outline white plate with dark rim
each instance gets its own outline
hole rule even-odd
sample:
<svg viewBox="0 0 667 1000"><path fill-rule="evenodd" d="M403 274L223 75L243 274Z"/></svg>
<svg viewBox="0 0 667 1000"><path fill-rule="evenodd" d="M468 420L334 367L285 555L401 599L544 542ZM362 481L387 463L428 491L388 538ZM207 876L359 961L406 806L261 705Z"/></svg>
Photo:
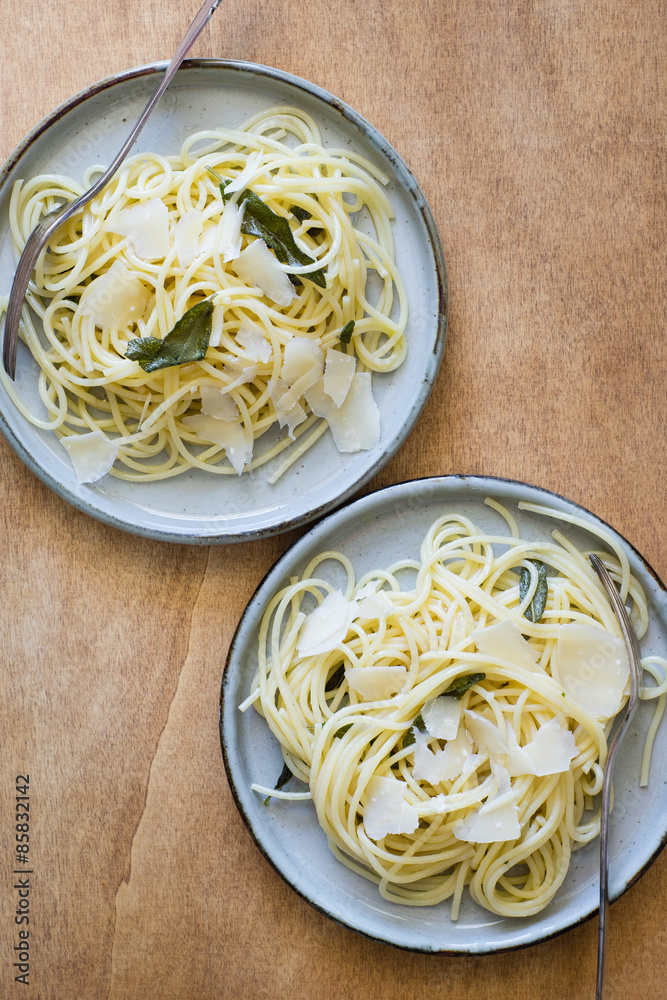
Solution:
<svg viewBox="0 0 667 1000"><path fill-rule="evenodd" d="M351 496L382 468L404 441L424 407L441 363L446 333L446 271L438 233L429 208L416 181L397 153L369 123L340 101L318 87L283 72L255 64L214 60L185 61L134 148L174 154L186 136L204 128L239 125L258 111L280 105L295 105L311 114L321 129L325 146L349 146L376 163L390 178L386 189L397 217L393 224L398 265L406 285L410 314L407 330L409 350L406 362L394 373L374 377L373 388L381 412L382 432L376 448L348 456L338 453L329 432L273 486L268 483L273 463L240 477L208 475L198 470L158 483L127 483L110 475L95 484L79 484L65 452L53 434L37 429L19 414L0 385L0 431L29 468L60 496L85 512L109 524L154 539L199 544L247 540L271 535L310 522ZM156 63L107 78L70 99L35 128L9 159L0 173L0 294L9 294L15 266L8 220L8 207L13 181L45 172L64 173L79 179L87 166L110 162L156 86L156 76L167 64ZM37 366L23 344L19 344L16 389L36 413L42 407L37 390Z"/></svg>
<svg viewBox="0 0 667 1000"><path fill-rule="evenodd" d="M641 645L643 655L665 655L667 648L667 591L643 557L619 534L589 511L558 495L527 484L488 477L448 476L411 481L392 486L358 499L318 523L276 562L248 604L230 647L221 690L220 727L224 763L237 806L261 852L288 884L309 903L341 924L374 939L410 950L449 954L486 954L535 944L580 923L598 911L598 841L576 850L565 882L550 905L540 915L524 920L495 917L465 897L458 922L451 922L447 903L432 907L403 907L383 900L375 885L338 863L330 853L311 801L272 800L268 806L249 786L254 782L272 787L283 766L280 748L263 720L252 708L241 714L237 707L247 696L257 663L258 630L267 601L294 575L299 575L312 556L324 550L340 550L352 561L358 576L370 569L385 566L401 558L418 558L419 544L433 520L449 511L469 516L484 529L506 531L506 523L483 502L488 495L509 507L517 517L523 538L545 539L556 526L581 548L602 548L602 543L582 529L516 508L519 500L536 502L577 516L610 532L627 552L632 571L647 592L650 625ZM638 787L644 737L653 711L652 703L642 702L622 745L614 770L615 799L610 836L610 898L617 898L642 875L663 847L667 837L667 722L661 726L655 743L648 790Z"/></svg>

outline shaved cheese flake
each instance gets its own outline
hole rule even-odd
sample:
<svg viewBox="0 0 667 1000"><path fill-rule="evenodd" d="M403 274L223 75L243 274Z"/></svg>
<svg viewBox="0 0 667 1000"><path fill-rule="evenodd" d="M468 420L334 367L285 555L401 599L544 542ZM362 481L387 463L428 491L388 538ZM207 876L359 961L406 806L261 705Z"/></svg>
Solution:
<svg viewBox="0 0 667 1000"><path fill-rule="evenodd" d="M224 320L224 308L220 305L216 305L213 310L211 335L209 341L209 347L219 347L222 335Z"/></svg>
<svg viewBox="0 0 667 1000"><path fill-rule="evenodd" d="M432 786L447 780L453 780L461 774L467 758L471 755L472 749L470 739L462 726L456 738L448 741L444 749L433 752L429 746L427 737L415 729L415 742L413 775L415 779L428 781Z"/></svg>
<svg viewBox="0 0 667 1000"><path fill-rule="evenodd" d="M462 712L462 700L454 697L442 696L427 700L422 710L422 715L427 731L435 738L447 740L454 740L457 735Z"/></svg>
<svg viewBox="0 0 667 1000"><path fill-rule="evenodd" d="M519 627L513 622L506 620L490 626L485 627L474 633L473 638L480 653L494 659L507 660L518 666L533 667L539 659L538 655L524 638Z"/></svg>
<svg viewBox="0 0 667 1000"><path fill-rule="evenodd" d="M339 408L324 391L322 378L317 381L304 395L311 409L317 416L324 417L328 422L338 451L342 453L351 453L371 449L378 444L380 437L380 413L372 394L371 377L369 373L355 373L351 385L344 402Z"/></svg>
<svg viewBox="0 0 667 1000"><path fill-rule="evenodd" d="M323 390L333 401L337 407L341 406L347 396L356 368L356 361L354 357L336 350L328 349L326 355L326 362L324 374Z"/></svg>
<svg viewBox="0 0 667 1000"><path fill-rule="evenodd" d="M490 759L509 752L509 747L506 739L495 724L478 713L471 710L465 710L465 724L477 747L482 751L488 753Z"/></svg>
<svg viewBox="0 0 667 1000"><path fill-rule="evenodd" d="M307 415L299 401L305 391L321 376L324 360L324 355L318 343L310 339L295 337L286 344L280 378L269 389L269 394L273 402L281 427L287 425L291 436L295 427L306 419Z"/></svg>
<svg viewBox="0 0 667 1000"><path fill-rule="evenodd" d="M582 707L600 720L608 719L619 711L626 695L630 676L627 654L623 640L611 635L604 630L582 623L569 623L559 626L555 660L559 680L567 694Z"/></svg>
<svg viewBox="0 0 667 1000"><path fill-rule="evenodd" d="M245 465L252 460L253 442L247 440L243 427L240 422L232 422L214 417L205 413L182 417L182 423L196 434L202 441L211 443L224 448L226 456L239 476L243 473Z"/></svg>
<svg viewBox="0 0 667 1000"><path fill-rule="evenodd" d="M304 385L304 389L309 388L322 374L324 363L324 355L322 349L317 341L307 337L294 337L285 345L283 360L280 377L287 386L293 386L297 383Z"/></svg>
<svg viewBox="0 0 667 1000"><path fill-rule="evenodd" d="M169 250L169 221L167 205L160 198L153 198L121 211L105 224L108 231L128 238L134 249L137 257L143 260L153 260L166 257Z"/></svg>
<svg viewBox="0 0 667 1000"><path fill-rule="evenodd" d="M238 406L231 396L216 386L205 385L201 387L201 409L204 414L226 421L238 421L240 416Z"/></svg>
<svg viewBox="0 0 667 1000"><path fill-rule="evenodd" d="M233 262L231 266L239 278L259 288L267 297L280 306L287 306L295 297L294 288L286 273L282 270L276 258L271 252L264 241L256 238Z"/></svg>
<svg viewBox="0 0 667 1000"><path fill-rule="evenodd" d="M245 166L235 179L225 186L225 197L237 191L243 190L254 178L254 174L262 154L258 151L253 151L248 157Z"/></svg>
<svg viewBox="0 0 667 1000"><path fill-rule="evenodd" d="M332 651L344 640L357 611L356 601L347 601L339 589L327 595L318 607L307 616L301 627L297 644L297 650L300 656L311 656Z"/></svg>
<svg viewBox="0 0 667 1000"><path fill-rule="evenodd" d="M101 431L97 430L86 434L66 436L60 439L61 445L66 449L74 467L79 483L89 483L96 482L109 472L117 457L119 449L119 442L109 440Z"/></svg>
<svg viewBox="0 0 667 1000"><path fill-rule="evenodd" d="M475 771L482 761L487 760L486 755L474 753L471 753L465 760L462 769L461 774L466 775Z"/></svg>
<svg viewBox="0 0 667 1000"><path fill-rule="evenodd" d="M492 765L498 788L498 792L490 796L482 806L454 825L453 832L457 839L473 843L490 843L517 840L521 833L519 818L519 812L512 789L508 773L504 768Z"/></svg>
<svg viewBox="0 0 667 1000"><path fill-rule="evenodd" d="M505 766L511 776L516 776L534 774L534 765L532 759L526 751L526 748L520 748L513 728L508 722L507 727L507 741L509 749L505 759Z"/></svg>
<svg viewBox="0 0 667 1000"><path fill-rule="evenodd" d="M302 405L294 399L293 394L279 378L276 383L269 386L269 395L273 403L281 429L287 425L289 434L293 437L294 429L307 419L307 415Z"/></svg>
<svg viewBox="0 0 667 1000"><path fill-rule="evenodd" d="M236 340L245 353L249 355L252 361L262 363L268 362L272 353L272 347L270 342L257 330L248 325L243 324L236 335Z"/></svg>
<svg viewBox="0 0 667 1000"><path fill-rule="evenodd" d="M174 240L179 264L182 268L186 268L193 262L199 251L200 237L203 231L204 219L203 213L197 210L191 210L183 214L177 223L174 232Z"/></svg>
<svg viewBox="0 0 667 1000"><path fill-rule="evenodd" d="M86 288L82 295L79 308L82 314L91 318L96 325L102 329L125 329L144 315L151 294L148 288L118 259L108 271L92 281Z"/></svg>
<svg viewBox="0 0 667 1000"><path fill-rule="evenodd" d="M512 793L512 789L511 785L510 776L506 768L498 764L491 764L491 769L496 781L498 788L498 796L494 798L494 804L498 806L500 797ZM492 803L486 802L485 806L490 807Z"/></svg>
<svg viewBox="0 0 667 1000"><path fill-rule="evenodd" d="M570 767L570 762L578 753L573 733L563 723L565 718L561 716L561 721L555 718L540 726L532 740L524 748L525 752L532 762L534 774L538 776L551 775L568 771Z"/></svg>
<svg viewBox="0 0 667 1000"><path fill-rule="evenodd" d="M203 230L198 242L197 257L209 256L214 250L216 242L216 237L218 228L216 224L209 222L204 222Z"/></svg>
<svg viewBox="0 0 667 1000"><path fill-rule="evenodd" d="M245 211L245 201L241 206L231 203L226 203L219 225L217 237L217 250L222 256L224 262L229 262L239 257L241 251L242 241L241 228Z"/></svg>
<svg viewBox="0 0 667 1000"><path fill-rule="evenodd" d="M379 701L387 699L401 690L405 682L407 672L405 667L398 665L382 666L351 667L346 670L345 674L349 687L359 695L364 701Z"/></svg>
<svg viewBox="0 0 667 1000"><path fill-rule="evenodd" d="M377 619L383 621L394 611L394 607L386 592L382 591L364 597L360 600L361 596L361 592L356 596L359 601L359 618L365 620Z"/></svg>
<svg viewBox="0 0 667 1000"><path fill-rule="evenodd" d="M367 785L363 821L366 834L372 840L379 841L389 834L409 834L414 832L419 824L419 817L416 809L405 798L408 788L407 784L392 777L373 776Z"/></svg>
<svg viewBox="0 0 667 1000"><path fill-rule="evenodd" d="M223 366L223 373L232 379L232 382L227 385L226 389L228 391L246 383L253 381L257 373L256 366L248 366L242 367L236 363Z"/></svg>
<svg viewBox="0 0 667 1000"><path fill-rule="evenodd" d="M492 811L483 812L483 806L453 826L453 834L457 839L473 843L487 843L513 841L519 838L521 831L518 815L518 806L508 803Z"/></svg>

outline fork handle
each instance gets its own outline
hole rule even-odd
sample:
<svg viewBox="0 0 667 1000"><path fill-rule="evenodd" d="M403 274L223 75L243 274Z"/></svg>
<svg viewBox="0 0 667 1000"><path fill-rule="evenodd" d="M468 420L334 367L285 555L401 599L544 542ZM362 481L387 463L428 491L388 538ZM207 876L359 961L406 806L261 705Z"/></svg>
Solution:
<svg viewBox="0 0 667 1000"><path fill-rule="evenodd" d="M640 650L636 634L621 599L605 566L596 554L590 553L589 558L607 594L621 629L629 661L631 686L629 698L622 715L622 721L609 748L603 776L600 829L599 915L596 1000L602 1000L604 984L606 931L609 905L609 828L612 782L612 771L615 755L636 708L642 676Z"/></svg>
<svg viewBox="0 0 667 1000"><path fill-rule="evenodd" d="M77 199L65 206L48 225L38 224L28 238L14 277L6 316L3 345L3 365L11 379L15 379L17 338L20 316L28 284L41 250L60 226L93 199L106 185L118 170L145 124L191 47L222 0L205 0L172 58L160 83L112 163L97 181Z"/></svg>

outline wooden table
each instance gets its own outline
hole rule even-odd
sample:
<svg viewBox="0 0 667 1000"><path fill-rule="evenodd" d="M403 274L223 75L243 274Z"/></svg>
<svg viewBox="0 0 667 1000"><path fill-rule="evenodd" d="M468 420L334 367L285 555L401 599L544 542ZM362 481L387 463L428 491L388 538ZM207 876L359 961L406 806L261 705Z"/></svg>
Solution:
<svg viewBox="0 0 667 1000"><path fill-rule="evenodd" d="M408 162L431 204L444 243L452 295L444 365L418 427L370 487L434 473L483 473L525 480L565 494L610 521L667 577L667 538L664 531L667 421L664 254L665 12L662 3L568 0L342 0L239 2L222 6L192 54L262 62L309 79L352 105L381 131ZM296 534L234 547L182 547L135 538L87 518L47 490L0 439L3 603L2 796L1 997L49 1000L204 1000L208 998L483 998L487 1000L590 998L594 991L597 920L518 953L479 958L425 957L371 942L329 921L296 896L262 859L235 809L222 767L216 711L222 667L234 627L257 582ZM172 54L198 0L2 1L2 159L37 121L65 98L105 75ZM663 998L667 936L667 855L611 911L608 997ZM30 773L32 885L30 986L13 982L16 895L10 871L14 775Z"/></svg>

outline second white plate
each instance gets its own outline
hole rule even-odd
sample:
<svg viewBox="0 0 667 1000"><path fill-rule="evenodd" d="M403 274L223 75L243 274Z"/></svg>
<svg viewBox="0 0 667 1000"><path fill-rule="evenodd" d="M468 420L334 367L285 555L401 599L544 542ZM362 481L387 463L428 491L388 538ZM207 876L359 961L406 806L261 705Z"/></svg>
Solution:
<svg viewBox="0 0 667 1000"><path fill-rule="evenodd" d="M283 765L281 750L262 717L251 708L241 715L237 707L247 697L256 668L259 625L269 600L320 551L341 550L352 562L358 575L404 558L418 558L420 542L435 519L448 512L468 516L485 531L506 530L505 522L483 502L488 495L508 506L517 517L523 538L548 540L555 523L549 518L515 508L519 500L532 501L576 516L609 532L626 549L632 571L647 593L650 625L642 643L642 655L664 655L667 648L667 595L663 584L629 543L591 513L564 498L526 484L484 477L449 476L402 483L359 499L319 523L285 553L269 573L246 608L233 641L223 679L221 707L221 741L226 768L238 808L264 856L304 899L337 921L365 935L396 946L425 952L482 954L526 946L557 934L596 913L598 902L599 845L598 840L575 852L565 882L550 905L536 917L523 920L496 917L465 898L458 922L451 921L447 904L430 907L407 907L384 901L375 885L344 867L331 855L311 801L272 800L269 806L250 787L252 781L272 788ZM615 797L610 840L610 883L612 900L623 893L641 875L663 847L667 836L667 798L664 793L664 774L667 767L667 723L660 728L654 747L649 788L638 787L644 740L654 705L643 701L624 740L614 768ZM601 545L582 529L560 523L559 527L580 550Z"/></svg>

